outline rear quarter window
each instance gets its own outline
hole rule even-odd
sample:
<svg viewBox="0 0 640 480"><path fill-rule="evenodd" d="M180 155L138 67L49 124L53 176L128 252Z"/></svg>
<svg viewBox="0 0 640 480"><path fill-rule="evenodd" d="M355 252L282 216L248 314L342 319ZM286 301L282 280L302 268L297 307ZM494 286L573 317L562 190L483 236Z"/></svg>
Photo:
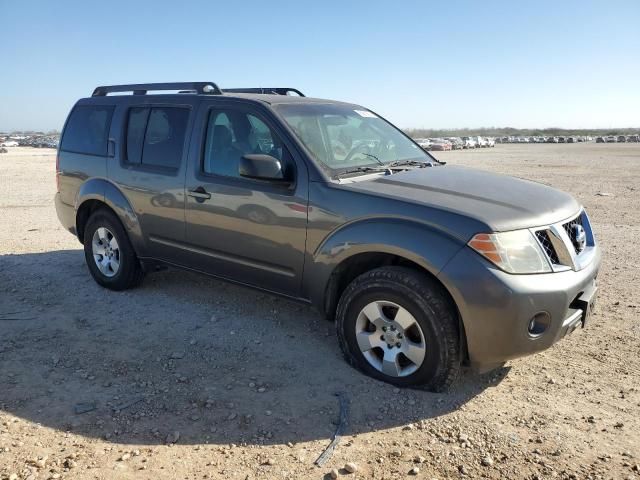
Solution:
<svg viewBox="0 0 640 480"><path fill-rule="evenodd" d="M107 145L110 126L114 108L113 106L97 105L81 105L75 107L70 115L61 141L60 150L77 153L101 156L107 156Z"/></svg>

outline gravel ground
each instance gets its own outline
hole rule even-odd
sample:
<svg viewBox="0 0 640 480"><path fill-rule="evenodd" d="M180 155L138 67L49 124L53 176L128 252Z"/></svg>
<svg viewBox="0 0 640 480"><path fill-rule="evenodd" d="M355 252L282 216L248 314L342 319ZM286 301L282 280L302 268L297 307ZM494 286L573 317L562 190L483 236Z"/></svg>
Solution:
<svg viewBox="0 0 640 480"><path fill-rule="evenodd" d="M576 332L546 352L508 363L504 368L481 376L466 371L452 392L443 394L397 389L362 376L342 360L332 326L309 308L190 273L170 271L148 276L141 288L119 294L99 288L88 275L79 242L59 226L53 206L55 152L14 147L0 157L0 479L84 478L185 479L330 478L332 468L339 478L516 478L533 479L640 478L640 281L640 144L570 144L566 145L501 145L482 151L438 152L440 159L537 180L573 193L587 208L604 252L599 303L589 328ZM329 443L340 413L337 392L345 392L350 400L350 425L334 455L322 469L312 464Z"/></svg>

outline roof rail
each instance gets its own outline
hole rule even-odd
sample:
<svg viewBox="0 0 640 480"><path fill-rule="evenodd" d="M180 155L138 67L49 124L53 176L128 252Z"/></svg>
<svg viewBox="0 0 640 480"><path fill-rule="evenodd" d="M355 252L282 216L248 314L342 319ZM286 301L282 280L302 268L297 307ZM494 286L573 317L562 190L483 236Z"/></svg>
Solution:
<svg viewBox="0 0 640 480"><path fill-rule="evenodd" d="M222 91L233 93L243 93L266 94L287 95L292 92L302 97L306 96L299 90L295 88L284 87L280 87L266 88L258 87L256 88L226 88Z"/></svg>
<svg viewBox="0 0 640 480"><path fill-rule="evenodd" d="M185 90L194 91L195 93L221 95L222 91L214 82L176 82L172 83L159 83L137 84L102 86L96 87L91 96L105 96L109 93L118 92L133 92L134 95L145 95L148 91L171 90Z"/></svg>

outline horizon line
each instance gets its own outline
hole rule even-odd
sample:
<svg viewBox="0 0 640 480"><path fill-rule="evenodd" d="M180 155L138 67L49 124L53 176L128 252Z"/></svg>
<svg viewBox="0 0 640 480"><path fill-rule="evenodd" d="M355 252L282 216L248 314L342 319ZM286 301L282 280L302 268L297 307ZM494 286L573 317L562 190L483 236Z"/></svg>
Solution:
<svg viewBox="0 0 640 480"><path fill-rule="evenodd" d="M542 131L547 130L593 131L616 130L640 130L640 126L593 127L515 127L506 126L500 127L492 127L405 127L397 127L404 131L415 131L419 130L442 131L458 131L469 130L476 131L499 130L514 130L516 131L525 130L529 131L534 130L538 130ZM20 129L4 130L0 129L0 134L4 135L6 134L10 135L20 133L62 133L60 129L55 128L53 129Z"/></svg>

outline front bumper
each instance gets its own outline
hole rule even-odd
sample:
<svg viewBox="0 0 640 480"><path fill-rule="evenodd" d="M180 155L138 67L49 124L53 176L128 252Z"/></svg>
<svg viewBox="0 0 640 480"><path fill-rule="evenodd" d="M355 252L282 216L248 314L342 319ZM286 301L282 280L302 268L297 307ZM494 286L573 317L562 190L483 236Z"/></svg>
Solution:
<svg viewBox="0 0 640 480"><path fill-rule="evenodd" d="M596 246L589 264L578 271L571 270L545 274L521 275L508 274L498 269L469 248L462 248L438 276L448 289L457 305L465 330L468 353L471 366L481 371L489 370L507 360L541 351L549 347L579 326L584 324L595 299L596 281L601 259L600 249ZM542 315L549 320L543 333L532 335L529 330L530 322L537 315Z"/></svg>

